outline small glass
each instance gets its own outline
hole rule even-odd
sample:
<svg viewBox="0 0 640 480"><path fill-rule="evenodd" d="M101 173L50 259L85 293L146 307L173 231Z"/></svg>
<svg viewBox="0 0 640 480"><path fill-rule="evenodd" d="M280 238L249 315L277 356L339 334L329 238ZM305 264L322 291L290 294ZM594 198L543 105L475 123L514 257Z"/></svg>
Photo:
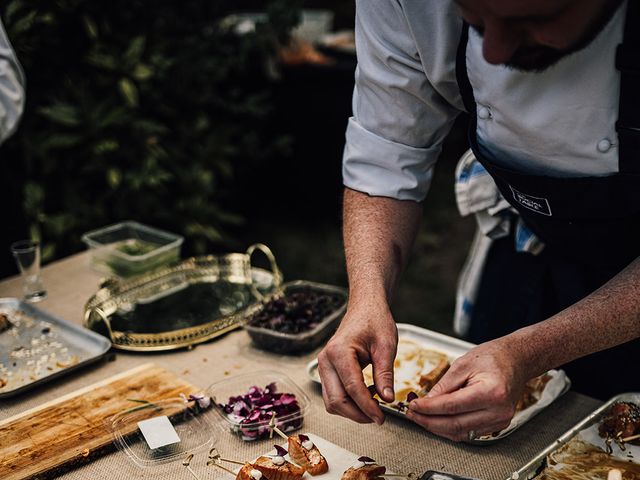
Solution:
<svg viewBox="0 0 640 480"><path fill-rule="evenodd" d="M42 284L40 277L40 245L38 241L30 240L22 240L13 243L10 248L13 254L24 282L23 286L24 298L26 302L37 302L46 298L47 294Z"/></svg>

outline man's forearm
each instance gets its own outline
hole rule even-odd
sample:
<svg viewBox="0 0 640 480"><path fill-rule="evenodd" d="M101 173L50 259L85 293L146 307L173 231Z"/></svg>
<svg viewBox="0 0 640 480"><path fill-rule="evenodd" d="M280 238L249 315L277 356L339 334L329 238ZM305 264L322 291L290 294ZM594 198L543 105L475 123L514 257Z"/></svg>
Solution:
<svg viewBox="0 0 640 480"><path fill-rule="evenodd" d="M640 257L599 289L572 306L543 322L519 330L504 338L510 347L522 352L522 361L531 366L532 376L586 355L615 346L640 337Z"/></svg>
<svg viewBox="0 0 640 480"><path fill-rule="evenodd" d="M422 210L421 204L411 201L404 201L381 197L374 197L349 189L345 189L344 198L344 215L343 228L345 251L350 288L350 302L357 302L381 295L389 301L398 279L407 261L417 230Z"/></svg>

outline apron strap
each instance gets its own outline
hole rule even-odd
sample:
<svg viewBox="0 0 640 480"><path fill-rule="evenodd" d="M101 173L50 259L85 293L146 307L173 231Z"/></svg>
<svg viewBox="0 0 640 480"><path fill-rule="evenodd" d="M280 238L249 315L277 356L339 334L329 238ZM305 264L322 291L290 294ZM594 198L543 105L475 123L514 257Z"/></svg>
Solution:
<svg viewBox="0 0 640 480"><path fill-rule="evenodd" d="M640 2L636 0L628 0L624 32L623 43L618 45L616 53L616 67L621 73L618 119L616 123L619 145L619 173L640 173L640 38Z"/></svg>
<svg viewBox="0 0 640 480"><path fill-rule="evenodd" d="M456 76L460 92L466 112L467 111L474 119L476 114L476 104L471 84L468 75L466 61L466 53L468 41L469 25L467 22L463 22L461 34L457 50L456 63Z"/></svg>

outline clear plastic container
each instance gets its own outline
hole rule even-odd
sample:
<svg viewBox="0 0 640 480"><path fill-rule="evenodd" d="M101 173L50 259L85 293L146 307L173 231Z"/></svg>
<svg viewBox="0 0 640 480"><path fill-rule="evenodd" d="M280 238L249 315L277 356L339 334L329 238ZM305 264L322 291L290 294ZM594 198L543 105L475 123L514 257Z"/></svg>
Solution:
<svg viewBox="0 0 640 480"><path fill-rule="evenodd" d="M222 405L232 405L228 402L237 403L238 399L230 400L234 397L247 396L254 387L264 389L271 384L275 384L275 391L270 393L294 395L297 402L298 409L289 408L285 410L281 407L276 407L275 423L278 428L284 432L291 432L299 429L303 426L304 417L309 411L311 406L310 401L306 394L284 373L271 371L257 371L250 373L228 378L212 384L205 393L213 398L215 405L214 407L221 420L222 428L238 436L246 441L269 438L270 430L269 425L273 409L269 404L256 407L254 411L263 411L261 418L242 420L248 416L243 411L243 417L226 411ZM256 404L252 401L252 405L247 405L247 411Z"/></svg>
<svg viewBox="0 0 640 480"><path fill-rule="evenodd" d="M183 237L169 232L147 226L134 221L126 221L86 233L82 236L82 240L91 251L91 266L97 270L121 278L125 278L141 274L178 260L180 256L180 249L183 242Z"/></svg>
<svg viewBox="0 0 640 480"><path fill-rule="evenodd" d="M285 333L253 324L252 320L261 310L253 313L244 326L256 346L263 349L280 353L290 354L309 353L324 342L337 328L346 310L348 295L346 288L299 280L283 284L282 288L283 296L297 291L307 290L339 297L344 300L343 304L324 317L313 329L299 333Z"/></svg>
<svg viewBox="0 0 640 480"><path fill-rule="evenodd" d="M213 406L206 410L202 410L194 406L194 402L185 403L184 399L174 399L142 404L124 411L108 419L107 426L113 434L114 442L118 449L122 451L138 466L142 468L148 468L163 464L174 462L183 462L188 455L209 449L214 446L218 439L215 433L215 427L209 419L207 414ZM179 438L179 442L156 448L151 449L138 425L139 422L162 416L167 416Z"/></svg>

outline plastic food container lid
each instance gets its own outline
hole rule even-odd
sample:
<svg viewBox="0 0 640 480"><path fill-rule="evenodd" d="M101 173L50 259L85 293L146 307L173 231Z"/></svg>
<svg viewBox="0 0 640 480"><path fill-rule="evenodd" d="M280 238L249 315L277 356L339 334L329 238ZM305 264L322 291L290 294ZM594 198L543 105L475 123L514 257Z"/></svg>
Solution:
<svg viewBox="0 0 640 480"><path fill-rule="evenodd" d="M269 438L269 424L274 407L268 403L260 406L259 410L260 416L254 420L231 413L227 413L222 406L228 404L232 397L243 397L249 395L260 397L260 393L253 390L256 386L260 391L271 385L275 385L275 391L271 389L270 393L291 394L295 396L299 409L290 413L276 414L275 418L276 426L284 432L291 432L302 427L304 416L310 411L311 405L310 400L295 382L283 373L275 371L258 371L233 377L214 383L207 389L206 394L212 397L216 405L213 407L222 421L223 429L237 434L244 440L249 441L264 438ZM236 403L242 399L236 398ZM288 410L276 408L276 410Z"/></svg>
<svg viewBox="0 0 640 480"><path fill-rule="evenodd" d="M169 400L139 404L116 415L107 420L107 426L112 432L115 445L130 458L133 463L142 468L147 468L172 462L183 462L188 455L209 449L216 443L218 439L214 432L214 425L209 421L207 413L210 409L202 410L193 402L185 402L181 397ZM180 441L151 449L149 441L153 444L153 439L144 435L140 427L140 423L151 419L160 420L160 433L156 427L153 433L163 435L163 440L167 440L167 433L171 434L171 426ZM160 417L166 417L170 423L167 430L166 420Z"/></svg>

